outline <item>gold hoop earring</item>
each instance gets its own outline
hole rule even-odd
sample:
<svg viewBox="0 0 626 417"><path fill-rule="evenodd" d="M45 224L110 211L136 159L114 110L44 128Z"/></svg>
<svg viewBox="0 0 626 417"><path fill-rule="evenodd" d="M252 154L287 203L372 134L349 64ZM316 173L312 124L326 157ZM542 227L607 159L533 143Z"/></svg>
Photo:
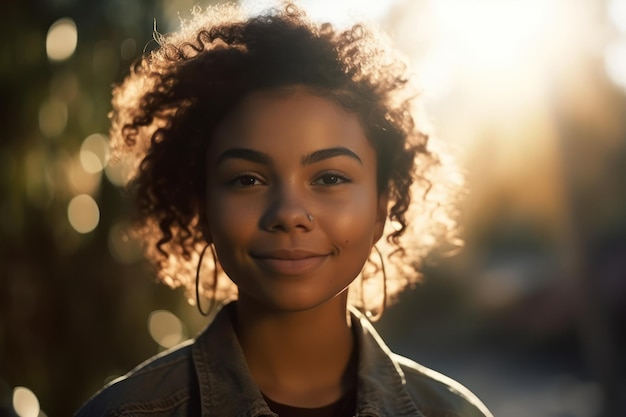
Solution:
<svg viewBox="0 0 626 417"><path fill-rule="evenodd" d="M196 302L197 308L201 315L207 317L211 315L214 311L216 307L217 302L216 298L218 278L218 266L217 256L214 248L212 244L207 244L203 249L200 254L196 271L195 289L196 297ZM209 247L211 248L211 253L213 258L214 264L213 274L212 293L212 298L210 306L208 310L204 311L201 306L200 299L200 273L203 260L204 256L206 252Z"/></svg>
<svg viewBox="0 0 626 417"><path fill-rule="evenodd" d="M362 273L361 282L361 302L363 306L364 313L369 320L373 321L377 321L381 317L383 313L386 308L387 302L387 287L386 283L387 279L386 272L383 255L375 244L373 247L378 255L380 262L380 269L382 273L383 283L383 297L382 302L378 310L374 313L366 308L365 302L364 289L364 276Z"/></svg>

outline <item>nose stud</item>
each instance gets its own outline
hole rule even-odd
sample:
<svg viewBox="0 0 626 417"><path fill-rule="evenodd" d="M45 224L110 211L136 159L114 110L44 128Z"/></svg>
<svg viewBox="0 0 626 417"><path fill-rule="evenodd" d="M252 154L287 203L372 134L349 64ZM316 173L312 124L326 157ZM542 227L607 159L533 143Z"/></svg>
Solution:
<svg viewBox="0 0 626 417"><path fill-rule="evenodd" d="M312 214L308 213L307 212L307 217L310 222L313 222L314 218L314 216Z"/></svg>

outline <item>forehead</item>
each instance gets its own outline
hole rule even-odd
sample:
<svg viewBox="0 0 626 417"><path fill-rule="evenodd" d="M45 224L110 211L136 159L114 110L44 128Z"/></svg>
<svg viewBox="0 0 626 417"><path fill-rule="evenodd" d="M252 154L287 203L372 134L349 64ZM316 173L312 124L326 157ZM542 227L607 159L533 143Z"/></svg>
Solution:
<svg viewBox="0 0 626 417"><path fill-rule="evenodd" d="M333 100L300 89L286 91L285 90L256 92L245 98L235 111L221 123L217 130L210 147L210 153L214 155L232 147L247 147L264 151L279 149L286 152L290 150L299 153L310 151L320 148L341 146L364 152L373 152L357 115L347 111Z"/></svg>

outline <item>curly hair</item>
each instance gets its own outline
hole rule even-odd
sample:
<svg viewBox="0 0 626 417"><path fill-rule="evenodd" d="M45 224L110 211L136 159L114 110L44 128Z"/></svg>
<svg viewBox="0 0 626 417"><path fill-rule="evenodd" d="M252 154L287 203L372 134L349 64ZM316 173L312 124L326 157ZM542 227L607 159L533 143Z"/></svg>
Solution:
<svg viewBox="0 0 626 417"><path fill-rule="evenodd" d="M172 287L185 286L188 299L193 303L194 279L202 250L210 242L206 228L205 198L207 178L206 149L218 124L247 96L256 91L302 86L312 93L333 101L358 116L368 139L376 151L378 189L389 196L389 214L383 239L377 245L381 255L380 260L370 259L350 289L350 303L368 310L364 294L373 294L384 302L393 300L402 289L419 281L419 270L426 254L443 238L457 245L454 202L462 180L432 139L416 126L415 88L411 84L406 64L379 29L361 24L340 32L328 24L317 24L309 20L304 12L291 3L282 8L270 10L261 15L247 18L237 6L215 6L205 10L195 9L191 19L183 21L181 30L169 35L154 34L160 48L146 54L134 64L129 75L113 91L110 137L114 154L120 159L135 161L129 177L128 189L136 202L137 214L134 231L143 239L146 256L156 264L159 279ZM237 288L231 281L218 278L223 273L218 261L204 260L202 270L213 279L203 277L202 292L220 302L237 297ZM386 267L387 278L383 292L378 279L368 279L381 270L383 257L388 260Z"/></svg>

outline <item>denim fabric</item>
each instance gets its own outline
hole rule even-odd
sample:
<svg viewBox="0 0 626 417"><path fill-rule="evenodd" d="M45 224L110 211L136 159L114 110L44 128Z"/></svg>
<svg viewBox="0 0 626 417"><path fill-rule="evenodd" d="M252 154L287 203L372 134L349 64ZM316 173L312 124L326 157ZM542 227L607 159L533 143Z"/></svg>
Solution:
<svg viewBox="0 0 626 417"><path fill-rule="evenodd" d="M127 375L113 382L98 393L77 412L76 417L120 416L165 417L244 417L276 416L268 407L250 374L230 320L235 304L231 303L223 308L203 333L196 339L157 356L140 365ZM357 339L358 356L357 395L357 409L354 414L359 417L492 417L483 404L464 387L448 378L391 352L383 342L367 319L355 310L351 310L352 321Z"/></svg>

